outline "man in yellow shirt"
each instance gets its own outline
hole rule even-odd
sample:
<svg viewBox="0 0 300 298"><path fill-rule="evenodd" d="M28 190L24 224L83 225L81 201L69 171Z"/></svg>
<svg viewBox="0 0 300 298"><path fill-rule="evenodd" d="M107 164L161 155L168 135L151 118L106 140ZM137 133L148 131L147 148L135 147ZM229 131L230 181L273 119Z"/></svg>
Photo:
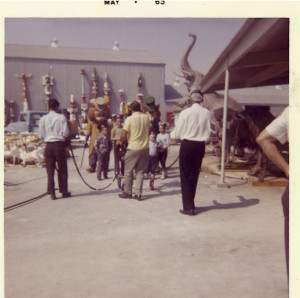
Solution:
<svg viewBox="0 0 300 298"><path fill-rule="evenodd" d="M137 200L141 200L143 182L144 172L148 160L149 150L149 132L150 124L149 117L141 112L140 104L136 101L133 101L130 106L131 111L132 115L126 118L123 128L121 138L121 142L125 143L127 139L128 144L127 149L125 156L124 192L119 195L120 198L132 198L133 175L135 171L136 176L135 193L135 197Z"/></svg>

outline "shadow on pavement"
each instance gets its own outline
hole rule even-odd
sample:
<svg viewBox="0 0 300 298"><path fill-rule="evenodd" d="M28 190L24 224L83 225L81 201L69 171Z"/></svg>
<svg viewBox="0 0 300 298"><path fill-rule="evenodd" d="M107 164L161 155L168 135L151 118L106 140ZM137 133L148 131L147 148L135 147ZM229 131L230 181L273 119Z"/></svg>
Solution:
<svg viewBox="0 0 300 298"><path fill-rule="evenodd" d="M256 198L250 199L246 199L242 196L238 196L240 202L230 203L224 204L218 203L215 199L213 202L214 205L210 206L202 207L196 207L196 214L202 213L205 212L212 210L220 210L227 209L242 208L249 207L255 205L259 203L259 199L254 199Z"/></svg>

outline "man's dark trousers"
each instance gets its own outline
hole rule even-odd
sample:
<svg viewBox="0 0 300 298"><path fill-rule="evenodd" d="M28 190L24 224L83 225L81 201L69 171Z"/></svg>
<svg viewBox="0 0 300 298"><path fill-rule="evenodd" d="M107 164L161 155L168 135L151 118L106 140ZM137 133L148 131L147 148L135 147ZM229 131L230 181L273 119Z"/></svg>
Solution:
<svg viewBox="0 0 300 298"><path fill-rule="evenodd" d="M205 142L191 141L187 140L183 140L181 144L179 156L180 171L181 185L183 208L185 210L190 210L195 209L194 200L199 174L201 169L202 161L205 151Z"/></svg>
<svg viewBox="0 0 300 298"><path fill-rule="evenodd" d="M67 160L66 151L66 146L65 142L46 142L45 155L46 167L48 179L48 188L47 186L48 194L54 195L55 191L54 174L55 174L56 162L57 162L58 173L58 177L59 193L67 193L68 189L68 182L67 184L68 178Z"/></svg>
<svg viewBox="0 0 300 298"><path fill-rule="evenodd" d="M120 145L114 144L113 150L114 150L115 169L115 173L118 174L120 174L120 163L121 165L121 175L124 175L124 157L122 161L122 146Z"/></svg>
<svg viewBox="0 0 300 298"><path fill-rule="evenodd" d="M286 260L287 274L289 278L289 186L288 184L282 196L282 202L284 217L284 226L285 244L285 250Z"/></svg>

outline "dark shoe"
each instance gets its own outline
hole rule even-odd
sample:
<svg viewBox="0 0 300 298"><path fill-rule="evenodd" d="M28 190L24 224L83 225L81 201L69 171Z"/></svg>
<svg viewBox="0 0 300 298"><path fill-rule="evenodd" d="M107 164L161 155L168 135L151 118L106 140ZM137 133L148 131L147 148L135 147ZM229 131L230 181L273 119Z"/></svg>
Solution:
<svg viewBox="0 0 300 298"><path fill-rule="evenodd" d="M56 200L57 198L55 194L50 194L51 201L52 200Z"/></svg>
<svg viewBox="0 0 300 298"><path fill-rule="evenodd" d="M94 173L95 171L95 169L93 168L87 168L86 171L90 173Z"/></svg>
<svg viewBox="0 0 300 298"><path fill-rule="evenodd" d="M130 194L125 193L121 193L120 195L119 193L119 197L125 199L131 199L132 197L132 195Z"/></svg>
<svg viewBox="0 0 300 298"><path fill-rule="evenodd" d="M150 178L151 179L150 182L150 189L153 190L154 190L154 179Z"/></svg>
<svg viewBox="0 0 300 298"><path fill-rule="evenodd" d="M69 192L65 192L67 193L63 193L62 197L65 198L71 197L71 193Z"/></svg>
<svg viewBox="0 0 300 298"><path fill-rule="evenodd" d="M141 195L135 195L134 198L135 199L139 201L142 201Z"/></svg>
<svg viewBox="0 0 300 298"><path fill-rule="evenodd" d="M183 214L192 216L196 215L195 210L196 209L191 209L193 210L180 210L180 213Z"/></svg>
<svg viewBox="0 0 300 298"><path fill-rule="evenodd" d="M105 174L104 179L108 179L110 178L106 175Z"/></svg>
<svg viewBox="0 0 300 298"><path fill-rule="evenodd" d="M97 177L97 178L99 181L103 179L101 177Z"/></svg>

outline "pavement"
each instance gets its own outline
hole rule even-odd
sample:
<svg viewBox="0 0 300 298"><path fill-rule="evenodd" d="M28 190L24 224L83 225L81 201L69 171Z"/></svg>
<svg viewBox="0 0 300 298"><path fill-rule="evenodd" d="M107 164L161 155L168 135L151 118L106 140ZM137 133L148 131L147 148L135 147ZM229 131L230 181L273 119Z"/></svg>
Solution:
<svg viewBox="0 0 300 298"><path fill-rule="evenodd" d="M220 177L213 156L205 157L197 188L195 203L198 207L196 216L183 215L178 212L182 207L178 161L170 168L168 178L161 180L157 174L154 185L156 190L150 190L149 180L144 180L143 201L118 198L120 191L117 181L113 179L98 181L95 173L91 174L84 171L88 164L86 154L81 172L87 183L98 190L93 190L83 183L70 157L68 161L69 173L69 188L73 197L64 199L56 192L59 199L54 201L47 195L42 196L46 190L46 169L33 166L5 166L4 185L4 206L5 298L55 298L118 297L173 298L193 297L206 298L283 298L288 296L284 248L284 235L281 196L285 188L280 184L254 186L242 172L226 173L225 180L229 187L220 187ZM175 161L180 147L174 144L169 153L167 165ZM79 168L82 155L82 145L74 145L74 152ZM113 155L111 155L109 177L113 177Z"/></svg>

